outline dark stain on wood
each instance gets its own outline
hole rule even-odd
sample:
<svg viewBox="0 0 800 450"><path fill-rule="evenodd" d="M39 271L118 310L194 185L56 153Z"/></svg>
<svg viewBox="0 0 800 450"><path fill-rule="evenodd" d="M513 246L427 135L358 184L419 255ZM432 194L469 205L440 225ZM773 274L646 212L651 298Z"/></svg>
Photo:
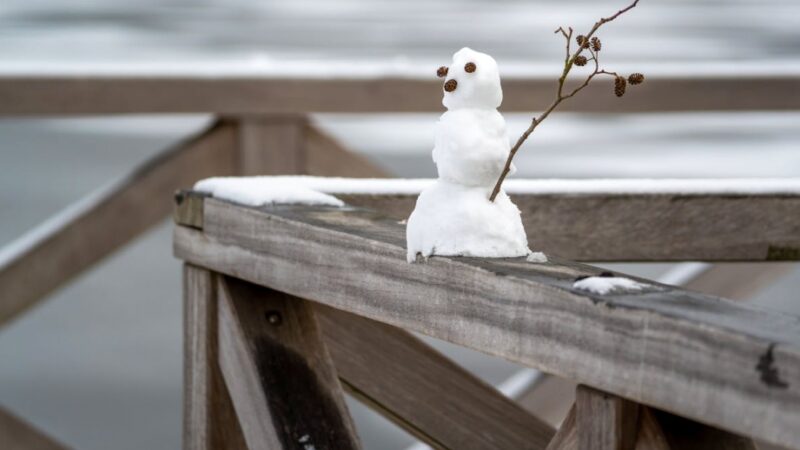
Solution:
<svg viewBox="0 0 800 450"><path fill-rule="evenodd" d="M346 432L347 428L340 415L336 402L323 387L313 370L308 366L305 358L287 347L267 338L261 338L255 341L256 351L256 362L273 419L273 424L285 449L355 449L359 447Z"/></svg>
<svg viewBox="0 0 800 450"><path fill-rule="evenodd" d="M792 247L779 246L775 246L769 245L766 259L770 261L791 261L800 260L800 248Z"/></svg>
<svg viewBox="0 0 800 450"><path fill-rule="evenodd" d="M788 383L780 378L778 368L776 367L773 353L775 344L771 343L764 354L759 359L756 369L761 374L761 381L770 388L785 389L789 387Z"/></svg>

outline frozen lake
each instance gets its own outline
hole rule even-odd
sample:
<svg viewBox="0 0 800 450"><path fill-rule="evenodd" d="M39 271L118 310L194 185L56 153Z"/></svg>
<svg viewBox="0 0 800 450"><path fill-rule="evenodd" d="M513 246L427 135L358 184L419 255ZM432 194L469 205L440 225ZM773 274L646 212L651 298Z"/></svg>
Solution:
<svg viewBox="0 0 800 450"><path fill-rule="evenodd" d="M531 64L557 73L563 42L551 30L569 23L581 29L624 4L610 1L431 1L379 2L362 0L298 2L232 0L48 1L4 0L0 6L0 64L162 64L166 65L255 62L260 64L320 60L437 66L448 61L452 52L465 45L494 54L501 65ZM167 222L56 294L41 306L0 332L0 402L75 447L90 449L178 448L180 440L181 358L180 266L172 257ZM555 114L539 129L517 160L520 177L800 177L799 112L617 115ZM208 122L204 116L136 117L0 120L0 244L6 244L55 212ZM800 4L792 1L642 1L639 7L601 33L609 67L634 68L646 71L764 69L793 72L800 47ZM430 154L435 114L315 116L323 128L399 176L433 176ZM367 449L402 448L413 440L359 407L354 410ZM514 370L513 365L447 346L448 351L488 381L498 382ZM800 280L796 267L792 275L754 299L767 307L798 310L788 302ZM624 269L652 277L664 271L667 265L635 265ZM517 136L529 120L528 115L509 115L510 135Z"/></svg>

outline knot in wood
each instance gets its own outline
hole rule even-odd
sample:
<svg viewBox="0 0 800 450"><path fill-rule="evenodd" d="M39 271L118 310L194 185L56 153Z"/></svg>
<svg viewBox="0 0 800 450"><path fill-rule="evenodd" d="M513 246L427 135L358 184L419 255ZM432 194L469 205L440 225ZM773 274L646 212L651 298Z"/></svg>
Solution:
<svg viewBox="0 0 800 450"><path fill-rule="evenodd" d="M266 319L268 323L274 326L279 326L282 322L282 318L281 314L277 311L272 310L274 311L267 311L266 314Z"/></svg>

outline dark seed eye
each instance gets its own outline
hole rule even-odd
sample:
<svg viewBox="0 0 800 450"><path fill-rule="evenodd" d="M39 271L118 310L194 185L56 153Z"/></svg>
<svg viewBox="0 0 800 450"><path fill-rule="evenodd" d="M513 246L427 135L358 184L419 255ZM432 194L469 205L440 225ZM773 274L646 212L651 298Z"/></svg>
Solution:
<svg viewBox="0 0 800 450"><path fill-rule="evenodd" d="M457 81L454 79L449 79L444 85L444 90L448 92L450 92L454 91L457 87Z"/></svg>
<svg viewBox="0 0 800 450"><path fill-rule="evenodd" d="M466 63L464 69L467 73L471 73L475 72L476 68L476 67L475 63L471 62L467 62L469 63Z"/></svg>
<svg viewBox="0 0 800 450"><path fill-rule="evenodd" d="M448 67L444 66L442 66L437 69L437 77L442 78L446 77L446 76L448 73Z"/></svg>

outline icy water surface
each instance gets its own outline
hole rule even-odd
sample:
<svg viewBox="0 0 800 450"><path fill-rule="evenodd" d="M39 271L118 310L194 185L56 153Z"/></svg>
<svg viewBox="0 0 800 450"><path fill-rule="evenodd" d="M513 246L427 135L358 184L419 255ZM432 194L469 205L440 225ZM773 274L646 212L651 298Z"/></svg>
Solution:
<svg viewBox="0 0 800 450"><path fill-rule="evenodd" d="M184 64L287 64L297 61L347 61L352 65L386 62L436 67L464 45L494 54L501 65L528 63L556 73L563 44L552 32L557 26L571 24L581 29L624 4L616 1L384 1L106 0L3 0L0 4L0 66L111 64L180 66ZM181 363L180 265L171 257L169 227L166 223L56 294L48 302L0 332L0 402L79 449L172 449L180 447ZM797 128L799 113L742 113L606 115L556 114L539 129L517 160L520 176L557 177L749 177L800 176ZM116 180L134 165L208 122L206 116L68 119L0 119L0 245L5 244L97 186ZM800 46L800 4L793 0L669 1L642 0L640 6L601 33L608 66L672 72L766 70L794 73ZM314 117L328 131L399 176L429 176L435 173L430 157L436 114L328 115ZM366 449L400 449L413 440L355 405L354 412ZM498 382L514 370L512 365L448 346L447 351L490 382ZM764 292L756 301L785 310L800 279L796 269L792 277ZM518 135L530 118L524 114L507 117L512 136ZM655 277L665 266L626 266L626 270Z"/></svg>

